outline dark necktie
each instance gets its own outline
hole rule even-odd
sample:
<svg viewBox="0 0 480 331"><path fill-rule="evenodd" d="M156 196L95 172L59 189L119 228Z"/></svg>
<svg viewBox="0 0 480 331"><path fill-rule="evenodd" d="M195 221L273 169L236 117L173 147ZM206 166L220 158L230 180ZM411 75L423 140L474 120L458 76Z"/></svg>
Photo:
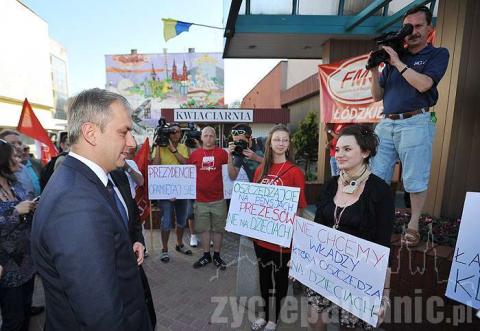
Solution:
<svg viewBox="0 0 480 331"><path fill-rule="evenodd" d="M116 193L114 189L114 185L110 179L109 178L107 186L107 190L114 200L117 208L119 212L126 227L128 228L128 217L125 208L122 203L120 199Z"/></svg>

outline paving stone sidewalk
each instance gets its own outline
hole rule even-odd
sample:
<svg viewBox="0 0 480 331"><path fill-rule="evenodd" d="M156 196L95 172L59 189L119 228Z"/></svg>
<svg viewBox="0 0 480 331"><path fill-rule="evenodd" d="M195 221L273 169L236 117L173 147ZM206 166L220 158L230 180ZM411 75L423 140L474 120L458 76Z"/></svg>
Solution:
<svg viewBox="0 0 480 331"><path fill-rule="evenodd" d="M250 323L255 317L254 313L238 303L236 294L237 261L239 249L239 239L237 235L227 233L224 239L222 257L228 265L226 271L218 271L212 263L202 269L195 269L191 266L202 254L201 248L192 248L193 255L188 256L175 251L175 235L173 231L170 240L170 262L166 263L161 262L159 258L161 251L160 235L158 231L154 231L153 250L150 245L150 233L145 233L150 256L144 261L144 269L148 276L154 301L157 317L157 331L170 330L176 331L201 330L250 330ZM278 330L305 330L306 312L306 304L303 297L297 295L285 315L287 321L280 324ZM37 278L34 300L34 305L43 305L44 300L41 281ZM44 314L32 318L30 330L35 331L43 330ZM185 244L189 237L187 233L185 237ZM334 326L328 330L337 330Z"/></svg>

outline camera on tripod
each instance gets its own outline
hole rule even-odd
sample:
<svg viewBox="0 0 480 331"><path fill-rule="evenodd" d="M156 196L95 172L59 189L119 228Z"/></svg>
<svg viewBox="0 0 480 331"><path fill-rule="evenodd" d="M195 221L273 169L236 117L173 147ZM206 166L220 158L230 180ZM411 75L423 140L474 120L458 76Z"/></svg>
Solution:
<svg viewBox="0 0 480 331"><path fill-rule="evenodd" d="M190 148L194 148L198 147L197 145L197 141L200 141L201 137L201 131L200 131L196 128L194 123L190 122L189 121L188 126L188 127L184 130L186 139L185 140L185 145Z"/></svg>
<svg viewBox="0 0 480 331"><path fill-rule="evenodd" d="M169 126L164 118L160 118L157 126L155 129L154 139L153 140L155 145L162 147L165 147L169 145L169 135L176 132L176 129Z"/></svg>
<svg viewBox="0 0 480 331"><path fill-rule="evenodd" d="M411 34L413 31L413 24L405 24L402 29L397 32L392 31L384 34L374 39L377 45L382 46L389 46L400 56L406 53L407 51L404 47L404 38ZM386 63L390 58L389 54L383 49L380 49L373 52L368 60L366 67L367 70L371 69L377 66L382 63Z"/></svg>

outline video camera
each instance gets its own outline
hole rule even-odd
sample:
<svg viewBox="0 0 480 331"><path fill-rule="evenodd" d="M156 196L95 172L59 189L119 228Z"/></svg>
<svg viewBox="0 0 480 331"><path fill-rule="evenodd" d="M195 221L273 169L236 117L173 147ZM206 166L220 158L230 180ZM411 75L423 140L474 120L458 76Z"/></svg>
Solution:
<svg viewBox="0 0 480 331"><path fill-rule="evenodd" d="M201 137L201 131L198 130L192 122L188 122L188 127L184 130L186 138L184 142L186 146L190 148L194 148L198 147L197 145L197 141L200 141Z"/></svg>
<svg viewBox="0 0 480 331"><path fill-rule="evenodd" d="M162 147L165 147L169 145L169 136L171 133L175 133L176 131L175 129L170 127L166 122L165 118L160 118L157 127L155 128L155 132L153 140L155 145Z"/></svg>
<svg viewBox="0 0 480 331"><path fill-rule="evenodd" d="M409 35L413 32L413 24L405 24L402 29L397 32L392 31L384 34L374 39L377 45L381 46L382 45L391 47L399 56L404 54L407 52L404 46L404 38ZM390 58L387 52L383 49L380 49L373 52L368 60L366 67L367 70L371 69L377 66L383 62L387 62Z"/></svg>

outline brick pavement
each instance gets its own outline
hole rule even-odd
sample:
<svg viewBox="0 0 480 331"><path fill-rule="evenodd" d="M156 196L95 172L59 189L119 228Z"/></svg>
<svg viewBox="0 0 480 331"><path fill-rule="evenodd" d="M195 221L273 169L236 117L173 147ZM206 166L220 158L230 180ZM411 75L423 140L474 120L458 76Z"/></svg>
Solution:
<svg viewBox="0 0 480 331"><path fill-rule="evenodd" d="M254 313L250 312L237 303L236 293L237 262L239 247L239 239L237 235L227 233L224 239L222 257L228 264L227 270L218 272L213 263L201 269L193 269L192 265L201 256L202 252L200 248L193 248L193 256L187 256L175 251L175 233L171 234L169 251L171 259L169 263L164 263L159 260L161 249L160 237L158 232L154 232L153 251L149 246L150 234L146 235L147 245L150 255L145 261L144 266L145 271L148 275L157 315L157 331L170 330L177 331L200 330L229 330L233 329L250 330L249 326L251 321L255 318ZM305 329L297 317L301 316L305 327L306 313L306 304L303 297L297 296L298 300L290 309L290 313L285 314L286 322L279 325L278 331L285 331ZM38 331L43 330L44 314L32 318L30 331ZM38 279L34 296L34 305L43 305L43 292L40 280ZM296 310L298 305L302 308L300 314ZM334 327L328 330L335 330L338 328ZM242 298L243 302L247 299Z"/></svg>

